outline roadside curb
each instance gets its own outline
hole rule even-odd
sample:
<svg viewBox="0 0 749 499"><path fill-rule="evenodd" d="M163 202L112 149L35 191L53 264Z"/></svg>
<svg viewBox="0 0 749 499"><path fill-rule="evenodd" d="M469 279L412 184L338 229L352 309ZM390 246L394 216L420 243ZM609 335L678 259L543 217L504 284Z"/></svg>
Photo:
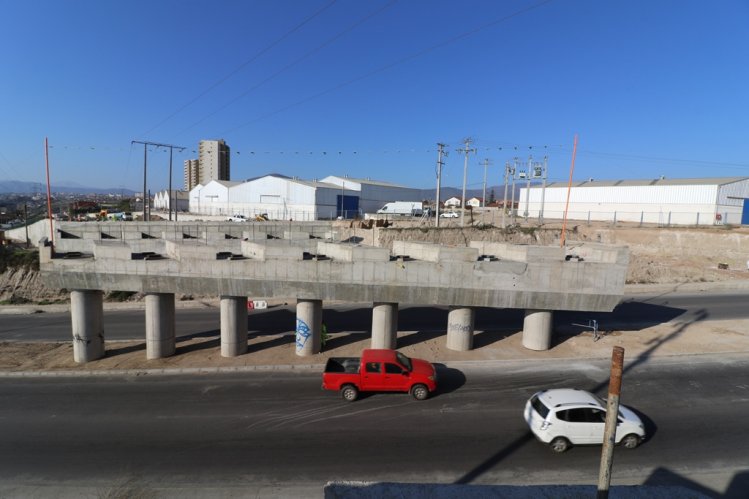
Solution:
<svg viewBox="0 0 749 499"><path fill-rule="evenodd" d="M134 376L166 376L208 374L221 374L251 372L283 372L287 373L300 372L322 372L326 364L280 364L270 365L180 368L90 370L74 371L70 370L0 371L0 378L52 378L56 377L67 378ZM607 364L610 360L609 356L598 356L594 357L559 357L539 359L492 359L447 361L433 360L432 363L454 369L486 369L498 366L512 365L532 369L547 368L551 368L560 363L574 364L578 363ZM669 354L652 356L648 359L669 363L684 362L684 358L688 357L690 362L718 355L732 358L749 359L749 351L727 351L722 352ZM625 360L625 365L636 362L640 359L636 356Z"/></svg>
<svg viewBox="0 0 749 499"><path fill-rule="evenodd" d="M323 370L325 364L279 364L277 365L263 365L219 367L173 368L147 369L121 369L99 370L82 370L78 371L66 370L15 371L0 371L0 378L49 377L95 377L118 376L137 376L162 375L167 376L189 374L211 374L264 371L269 372L277 371L286 372Z"/></svg>

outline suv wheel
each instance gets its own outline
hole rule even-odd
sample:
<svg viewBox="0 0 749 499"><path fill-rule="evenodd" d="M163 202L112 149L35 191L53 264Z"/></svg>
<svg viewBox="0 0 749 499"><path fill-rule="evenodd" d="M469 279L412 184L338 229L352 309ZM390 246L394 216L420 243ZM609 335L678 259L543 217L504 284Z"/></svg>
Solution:
<svg viewBox="0 0 749 499"><path fill-rule="evenodd" d="M637 435L633 434L629 434L624 437L621 442L622 446L628 449L633 449L637 447L640 443L640 439Z"/></svg>
<svg viewBox="0 0 749 499"><path fill-rule="evenodd" d="M566 438L562 437L556 437L550 442L550 446L552 450L556 453L563 453L568 450L570 446L570 442Z"/></svg>

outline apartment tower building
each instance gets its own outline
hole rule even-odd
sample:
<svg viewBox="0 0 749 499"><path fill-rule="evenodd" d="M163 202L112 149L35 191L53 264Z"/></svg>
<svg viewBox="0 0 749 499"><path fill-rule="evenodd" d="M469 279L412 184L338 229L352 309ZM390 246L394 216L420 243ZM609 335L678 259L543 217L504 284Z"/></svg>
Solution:
<svg viewBox="0 0 749 499"><path fill-rule="evenodd" d="M230 149L223 139L217 140L201 140L199 144L198 159L184 160L184 180L185 190L189 191L199 184L205 184L212 180L230 180Z"/></svg>
<svg viewBox="0 0 749 499"><path fill-rule="evenodd" d="M199 144L199 183L204 185L211 180L230 180L230 149L223 139L217 140L201 140Z"/></svg>
<svg viewBox="0 0 749 499"><path fill-rule="evenodd" d="M189 159L184 161L184 189L189 192L192 189L199 183L199 163L198 159Z"/></svg>

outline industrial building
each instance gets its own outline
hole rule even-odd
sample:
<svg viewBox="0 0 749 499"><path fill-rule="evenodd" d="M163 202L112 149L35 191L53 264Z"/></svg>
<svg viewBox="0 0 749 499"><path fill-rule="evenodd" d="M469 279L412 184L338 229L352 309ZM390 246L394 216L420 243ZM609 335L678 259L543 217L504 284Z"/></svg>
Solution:
<svg viewBox="0 0 749 499"><path fill-rule="evenodd" d="M196 214L229 216L239 214L252 218L263 213L270 220L313 220L363 217L364 213L373 213L387 202L409 200L420 200L420 191L390 183L344 177L330 176L322 180L304 180L276 174L270 174L242 182L215 180L195 186L189 193L189 211Z"/></svg>
<svg viewBox="0 0 749 499"><path fill-rule="evenodd" d="M581 182L573 182L569 189L567 182L554 182L545 186L539 185L520 188L517 216L537 219L562 219L567 208L567 219L574 220L645 223L663 225L694 225L749 224L749 177L728 177L722 178L624 180L602 181L591 179Z"/></svg>
<svg viewBox="0 0 749 499"><path fill-rule="evenodd" d="M394 201L422 201L422 195L420 190L385 182L372 180L368 178L364 179L345 176L329 176L322 179L322 182L337 185L345 198L344 211L356 210L362 213L374 213L386 203ZM356 206L352 204L354 199L358 199Z"/></svg>
<svg viewBox="0 0 749 499"><path fill-rule="evenodd" d="M176 206L176 211L183 212L188 211L189 207L188 197L189 193L185 191L172 191L164 190L158 192L155 194L153 203L154 209L168 211L173 204Z"/></svg>

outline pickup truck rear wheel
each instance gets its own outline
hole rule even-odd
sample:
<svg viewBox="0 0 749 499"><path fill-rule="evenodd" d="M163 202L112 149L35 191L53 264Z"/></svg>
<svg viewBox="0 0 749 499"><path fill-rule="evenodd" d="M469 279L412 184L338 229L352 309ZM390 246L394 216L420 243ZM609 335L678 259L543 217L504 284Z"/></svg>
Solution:
<svg viewBox="0 0 749 499"><path fill-rule="evenodd" d="M411 389L411 394L414 399L419 400L424 400L428 397L429 393L428 389L425 385L421 384L416 384Z"/></svg>
<svg viewBox="0 0 749 499"><path fill-rule="evenodd" d="M341 394L342 398L348 402L354 402L358 397L358 389L353 385L349 385L342 386L341 390Z"/></svg>

